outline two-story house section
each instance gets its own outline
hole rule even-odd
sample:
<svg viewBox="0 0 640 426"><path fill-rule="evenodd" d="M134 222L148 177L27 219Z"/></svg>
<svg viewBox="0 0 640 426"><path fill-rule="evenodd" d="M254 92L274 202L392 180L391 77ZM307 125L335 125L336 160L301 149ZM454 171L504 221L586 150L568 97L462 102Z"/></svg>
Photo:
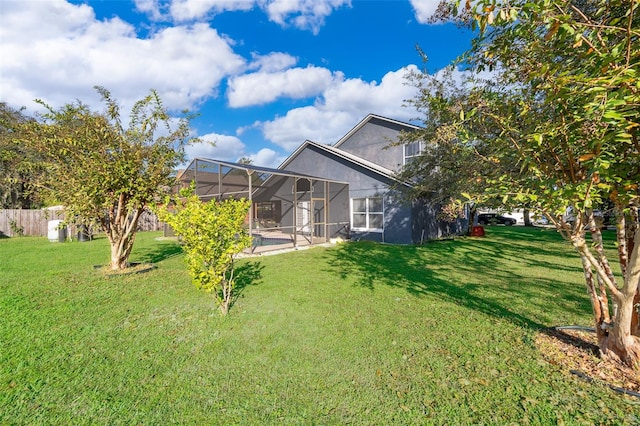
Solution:
<svg viewBox="0 0 640 426"><path fill-rule="evenodd" d="M464 232L467 228L466 220L462 219L452 223L438 219L439 206L433 205L426 199L412 200L407 195L410 183L398 181L394 174L404 163L419 154L421 147L419 142L408 145L389 146L398 139L400 131L415 131L418 126L370 114L359 123L333 146L324 145L307 140L283 162L279 169L345 182L349 184L349 201L350 237L355 240L363 239L389 243L408 244L422 242Z"/></svg>

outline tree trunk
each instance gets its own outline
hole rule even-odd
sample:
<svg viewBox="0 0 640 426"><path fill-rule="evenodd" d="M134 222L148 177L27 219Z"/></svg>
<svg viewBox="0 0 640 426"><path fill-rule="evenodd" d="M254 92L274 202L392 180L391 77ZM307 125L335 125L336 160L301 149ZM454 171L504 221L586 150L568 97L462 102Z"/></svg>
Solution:
<svg viewBox="0 0 640 426"><path fill-rule="evenodd" d="M607 333L605 327L610 321L608 304L603 302L602 298L599 296L591 266L587 258L581 253L581 258L587 291L590 298L594 317L596 334L600 347L607 337Z"/></svg>
<svg viewBox="0 0 640 426"><path fill-rule="evenodd" d="M234 262L232 257L230 265L227 271L223 273L223 278L221 282L220 294L219 299L219 307L222 315L225 316L228 314L233 298L233 292L235 287L234 274Z"/></svg>
<svg viewBox="0 0 640 426"><path fill-rule="evenodd" d="M108 238L111 246L111 255L110 270L119 270L126 269L129 265L128 260L132 250L135 238L139 218L142 212L142 208L135 209L129 213L123 208L119 208L116 213L110 215L106 232Z"/></svg>
<svg viewBox="0 0 640 426"><path fill-rule="evenodd" d="M635 336L640 337L640 282L639 287L633 300L633 304L634 308L632 313L631 326L631 334Z"/></svg>
<svg viewBox="0 0 640 426"><path fill-rule="evenodd" d="M129 265L128 260L132 250L135 237L135 228L134 231L119 234L113 241L110 237L111 254L110 270L119 270L126 269Z"/></svg>
<svg viewBox="0 0 640 426"><path fill-rule="evenodd" d="M475 223L477 215L477 208L475 203L474 203L470 206L469 211L469 220L468 224L467 235L471 235L473 226L475 225Z"/></svg>
<svg viewBox="0 0 640 426"><path fill-rule="evenodd" d="M618 238L619 246L623 237L626 241L624 243L627 253L631 253L631 258L628 263L630 268L637 268L640 261L640 248L636 249L637 246L640 245L640 221L638 215L638 207L632 207L625 221L624 226L625 233L622 238ZM634 298L634 307L632 315L631 328L631 333L636 336L640 337L640 277L633 278L640 274L637 270L635 273L629 272L629 279L631 280L637 279L637 286ZM625 267L623 274L629 271ZM631 284L634 285L632 280Z"/></svg>
<svg viewBox="0 0 640 426"><path fill-rule="evenodd" d="M640 369L640 337L633 335L632 331L635 327L633 320L636 307L634 303L640 284L640 232L636 232L634 240L634 248L629 258L623 285L618 288L611 284L607 270L602 263L592 256L584 238L576 237L572 238L572 243L581 256L588 290L594 311L600 349L603 357L619 361L629 366ZM617 307L612 321L604 320L608 315L608 306L601 304L607 294L600 296L595 286L592 272L592 268L597 270L598 280L610 282L608 289L612 292L612 298Z"/></svg>
<svg viewBox="0 0 640 426"><path fill-rule="evenodd" d="M635 304L640 286L640 233L636 228L632 244L633 248L628 258L628 262L624 277L624 284L616 298L617 306L617 311L615 315L613 327L610 332L601 349L605 355L621 361L635 368L640 369L640 337L634 334L637 330L637 323L634 323L634 310L636 321L638 308Z"/></svg>
<svg viewBox="0 0 640 426"><path fill-rule="evenodd" d="M128 254L125 254L123 250L122 245L119 241L111 242L111 255L110 270L120 270L128 268Z"/></svg>
<svg viewBox="0 0 640 426"><path fill-rule="evenodd" d="M618 302L618 308L614 320L613 327L609 330L609 334L600 345L603 356L609 358L620 361L630 366L640 370L640 337L632 335L631 330L632 315L634 310L633 297L626 297Z"/></svg>
<svg viewBox="0 0 640 426"><path fill-rule="evenodd" d="M523 214L524 226L527 227L532 227L533 225L533 224L530 217L530 211L528 208L524 208L526 209L523 209Z"/></svg>

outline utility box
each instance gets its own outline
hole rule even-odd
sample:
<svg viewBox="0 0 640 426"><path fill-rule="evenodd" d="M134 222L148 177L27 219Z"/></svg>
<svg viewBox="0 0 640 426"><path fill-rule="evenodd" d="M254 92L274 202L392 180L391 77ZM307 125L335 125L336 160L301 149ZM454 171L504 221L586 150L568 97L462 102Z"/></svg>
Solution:
<svg viewBox="0 0 640 426"><path fill-rule="evenodd" d="M48 223L48 238L50 242L65 242L67 235L67 229L62 220L49 220Z"/></svg>

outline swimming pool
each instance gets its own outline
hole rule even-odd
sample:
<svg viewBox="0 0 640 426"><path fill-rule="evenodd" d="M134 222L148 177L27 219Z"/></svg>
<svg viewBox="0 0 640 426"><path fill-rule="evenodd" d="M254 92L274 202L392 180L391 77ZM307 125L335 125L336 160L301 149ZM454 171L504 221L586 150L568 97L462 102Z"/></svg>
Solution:
<svg viewBox="0 0 640 426"><path fill-rule="evenodd" d="M292 238L288 237L265 236L261 234L252 234L253 240L252 245L255 247L276 245L289 244L293 243Z"/></svg>

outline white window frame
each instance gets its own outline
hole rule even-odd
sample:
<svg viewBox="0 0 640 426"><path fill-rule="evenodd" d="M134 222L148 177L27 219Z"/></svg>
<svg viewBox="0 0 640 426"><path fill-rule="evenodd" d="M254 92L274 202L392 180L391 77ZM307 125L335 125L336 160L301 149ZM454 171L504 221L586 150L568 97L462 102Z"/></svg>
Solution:
<svg viewBox="0 0 640 426"><path fill-rule="evenodd" d="M404 165L408 164L408 162L420 156L420 155L423 151L425 146L424 145L423 141L417 141L406 144L403 145L403 163ZM418 150L416 154L412 155L407 155L407 149L410 145L414 145L412 144L418 144Z"/></svg>
<svg viewBox="0 0 640 426"><path fill-rule="evenodd" d="M385 207L384 202L384 198L380 196L374 197L363 197L351 198L351 219L352 229L356 231L379 232L383 232L384 224ZM365 227L358 227L354 226L354 214L365 214ZM371 219L370 221L372 215L380 215L382 218L382 228L375 228L371 227ZM365 200L365 212L357 211L359 212L354 211L354 202L357 200ZM372 199L380 200L382 207L382 211L370 211L372 203L370 200L374 200Z"/></svg>

